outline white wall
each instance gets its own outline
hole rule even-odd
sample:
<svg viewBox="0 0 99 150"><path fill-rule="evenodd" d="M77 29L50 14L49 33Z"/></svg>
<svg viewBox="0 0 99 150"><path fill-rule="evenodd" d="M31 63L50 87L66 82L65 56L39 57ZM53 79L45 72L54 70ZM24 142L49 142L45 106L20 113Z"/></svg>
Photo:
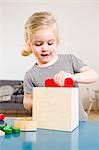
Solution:
<svg viewBox="0 0 99 150"><path fill-rule="evenodd" d="M98 58L98 62L97 65L98 63L97 68L98 70L97 71L99 76L99 1L98 3L97 16L97 20L98 24L97 22L98 29L97 34L97 49L98 53L97 58ZM98 84L97 85L99 89L99 77L98 79Z"/></svg>
<svg viewBox="0 0 99 150"><path fill-rule="evenodd" d="M0 3L0 22L1 26L0 31L0 79L19 79L23 80L25 72L32 66L35 60L33 56L27 57L25 57L25 58L20 55L21 49L25 48L24 35L24 25L26 21L26 20L30 15L36 11L50 11L53 13L57 20L59 26L60 32L60 40L59 53L72 53L79 57L87 64L95 69L98 73L99 75L99 51L98 53L99 46L98 42L99 38L99 27L98 29L99 23L98 4L97 0L67 0L69 1L63 0L65 1L59 0L55 1L47 0L46 1L42 0L30 0L1 0ZM94 87L97 86L99 87L99 82L98 80L97 84L93 84ZM81 85L81 89L85 90L85 85ZM84 98L84 92L81 92Z"/></svg>

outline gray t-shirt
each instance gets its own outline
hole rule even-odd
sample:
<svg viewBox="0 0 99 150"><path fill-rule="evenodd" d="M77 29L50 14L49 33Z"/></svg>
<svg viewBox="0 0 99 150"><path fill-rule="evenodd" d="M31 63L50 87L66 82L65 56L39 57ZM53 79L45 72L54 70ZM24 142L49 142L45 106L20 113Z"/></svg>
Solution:
<svg viewBox="0 0 99 150"><path fill-rule="evenodd" d="M79 59L73 55L71 54L59 54L58 56L58 60L53 64L47 67L40 67L36 65L38 64L34 64L34 65L31 69L26 72L24 79L24 92L28 93L32 93L33 87L44 87L45 85L45 81L46 79L50 79L54 77L54 75L60 72L60 71L64 71L71 74L78 73L79 73L81 67L85 66L85 64ZM81 103L80 104L80 120L85 120L86 116L85 117L85 113ZM76 84L75 86L77 86Z"/></svg>

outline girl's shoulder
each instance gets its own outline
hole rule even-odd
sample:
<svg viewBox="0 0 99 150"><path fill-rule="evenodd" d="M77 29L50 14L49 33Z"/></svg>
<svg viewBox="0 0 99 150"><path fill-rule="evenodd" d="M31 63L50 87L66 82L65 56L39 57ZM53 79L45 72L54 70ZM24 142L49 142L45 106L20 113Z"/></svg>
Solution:
<svg viewBox="0 0 99 150"><path fill-rule="evenodd" d="M32 67L27 70L25 74L27 74L28 75L33 74L33 73L35 69L35 65L32 66Z"/></svg>
<svg viewBox="0 0 99 150"><path fill-rule="evenodd" d="M72 54L59 54L59 58L62 59L68 59L66 60L70 59L69 60L74 58L75 56Z"/></svg>
<svg viewBox="0 0 99 150"><path fill-rule="evenodd" d="M70 53L71 54L68 53L66 54L58 54L60 58L61 57L70 57L74 56L74 55Z"/></svg>

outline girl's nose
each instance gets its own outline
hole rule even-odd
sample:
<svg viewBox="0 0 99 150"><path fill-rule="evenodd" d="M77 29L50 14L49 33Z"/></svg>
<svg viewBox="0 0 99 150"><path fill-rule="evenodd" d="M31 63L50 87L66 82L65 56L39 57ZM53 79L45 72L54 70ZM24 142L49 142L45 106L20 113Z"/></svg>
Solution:
<svg viewBox="0 0 99 150"><path fill-rule="evenodd" d="M44 44L42 47L42 51L44 51L44 52L48 50L48 48L47 44Z"/></svg>

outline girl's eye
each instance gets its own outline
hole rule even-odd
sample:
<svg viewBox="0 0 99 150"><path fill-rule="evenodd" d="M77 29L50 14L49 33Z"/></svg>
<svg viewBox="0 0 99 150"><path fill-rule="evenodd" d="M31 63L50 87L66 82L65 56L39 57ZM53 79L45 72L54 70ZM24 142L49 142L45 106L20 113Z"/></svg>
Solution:
<svg viewBox="0 0 99 150"><path fill-rule="evenodd" d="M48 45L53 45L53 42L48 42Z"/></svg>
<svg viewBox="0 0 99 150"><path fill-rule="evenodd" d="M41 46L42 44L43 43L39 43L35 44L35 46Z"/></svg>

